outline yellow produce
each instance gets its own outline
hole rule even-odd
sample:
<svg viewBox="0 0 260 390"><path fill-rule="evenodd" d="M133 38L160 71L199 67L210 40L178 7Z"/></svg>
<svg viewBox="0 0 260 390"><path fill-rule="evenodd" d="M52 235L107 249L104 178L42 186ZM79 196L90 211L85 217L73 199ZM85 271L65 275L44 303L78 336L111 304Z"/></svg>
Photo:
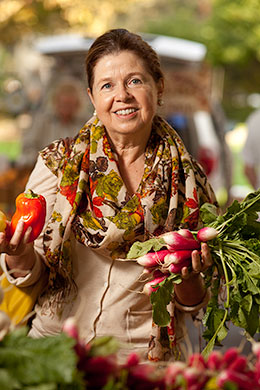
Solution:
<svg viewBox="0 0 260 390"><path fill-rule="evenodd" d="M6 218L5 214L1 211L0 212L0 232L4 232L6 227Z"/></svg>

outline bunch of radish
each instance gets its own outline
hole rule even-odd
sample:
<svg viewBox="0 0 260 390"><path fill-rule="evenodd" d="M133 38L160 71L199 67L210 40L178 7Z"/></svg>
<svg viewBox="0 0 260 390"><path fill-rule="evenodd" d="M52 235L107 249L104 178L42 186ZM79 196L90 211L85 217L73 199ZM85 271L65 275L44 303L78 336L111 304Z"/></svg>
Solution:
<svg viewBox="0 0 260 390"><path fill-rule="evenodd" d="M111 337L98 338L87 344L83 342L79 335L77 324L75 318L71 317L66 320L63 327L64 332L75 340L74 350L78 358L77 368L83 373L84 382L85 381L87 390L102 390L108 383L115 384L115 388L123 388L118 385L123 381L125 390L166 390L164 378L164 372L158 371L157 366L144 363L140 364L139 356L135 353L130 353L126 360L122 365L117 362L117 356L114 348L109 345L109 341L113 341ZM118 350L119 345L116 341L114 344Z"/></svg>
<svg viewBox="0 0 260 390"><path fill-rule="evenodd" d="M80 338L77 323L74 317L69 317L65 322L63 326L63 332L75 340L74 350L78 358L78 362L77 366L79 371L83 372L83 378L87 389L102 389L106 384L110 378L116 378L119 372L119 367L117 363L116 355L112 353L104 354L105 355L93 353L93 347L90 343L86 343Z"/></svg>
<svg viewBox="0 0 260 390"><path fill-rule="evenodd" d="M134 352L129 354L124 363L119 364L117 360L117 354L103 338L98 339L86 344L80 339L76 322L74 318L69 318L64 324L63 331L76 340L74 348L78 358L78 369L82 372L86 385L86 390L120 389L129 390L229 390L260 390L260 343L254 342L252 349L252 353L247 357L241 353L239 349L235 347L230 348L223 352L219 350L214 350L209 354L207 358L198 353L193 353L188 357L186 362L182 362L178 361L159 364L140 361L139 356Z"/></svg>
<svg viewBox="0 0 260 390"><path fill-rule="evenodd" d="M186 384L180 389L195 390L213 389L218 390L234 389L237 390L259 390L260 386L259 375L256 361L255 365L245 356L240 354L239 349L235 347L231 347L223 353L215 350L211 352L206 360L200 353L195 353L190 356L187 364L183 363L171 363L167 366L165 374L165 381L170 389L179 383L181 378L184 378Z"/></svg>
<svg viewBox="0 0 260 390"><path fill-rule="evenodd" d="M196 250L200 251L201 242L206 242L216 237L218 233L216 229L208 227L204 227L197 232L195 237L191 231L187 229L179 229L178 231L168 232L156 238L146 241L145 246L149 249L149 241L152 242L157 239L156 247L161 249L154 251L150 251L136 258L137 263L144 267L144 273L151 274L153 278L146 283L144 287L143 292L148 295L157 290L159 284L172 274L180 274L183 267L191 267L191 256L193 251ZM131 253L130 251L127 258L134 258L132 257L139 253L135 251L135 244L134 244ZM136 244L141 247L142 243Z"/></svg>
<svg viewBox="0 0 260 390"><path fill-rule="evenodd" d="M232 382L232 383L236 384L237 388L242 390L246 390L259 389L259 380L258 376L259 374L255 368L251 368L247 357L239 354L238 348L231 348L225 352L223 356L220 360L219 371L216 380L218 387L222 389L227 387L228 383Z"/></svg>

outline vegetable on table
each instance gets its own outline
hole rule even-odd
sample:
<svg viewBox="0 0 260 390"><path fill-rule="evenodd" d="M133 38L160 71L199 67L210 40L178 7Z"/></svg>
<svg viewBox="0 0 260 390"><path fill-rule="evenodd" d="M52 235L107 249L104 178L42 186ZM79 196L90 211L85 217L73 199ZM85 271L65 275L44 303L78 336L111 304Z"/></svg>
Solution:
<svg viewBox="0 0 260 390"><path fill-rule="evenodd" d="M228 325L230 321L237 327L244 329L245 335L252 338L260 331L259 315L260 311L260 224L259 220L260 204L260 190L249 194L241 203L236 200L229 206L223 215L219 215L217 207L206 202L200 209L200 217L204 226L198 231L188 232L186 228L178 231L166 233L143 242L135 242L128 253L126 258L138 261L139 256L167 249L181 257L181 251L199 249L202 242L206 242L210 249L214 264L204 272L203 276L207 287L211 289L211 297L206 309L203 321L204 330L203 337L207 344L202 354L207 357L215 345L220 345L227 335L229 329ZM157 265L158 269L166 271L166 278L156 286L156 290L151 293L150 297L153 309L153 321L160 326L165 326L169 324L170 318L167 307L174 294L173 284L182 282L180 273L183 266L189 267L189 259L179 263L178 261L169 262L169 258L176 258L175 254L170 253L164 257L164 263ZM171 263L167 268L167 262ZM178 263L182 265L177 267Z"/></svg>
<svg viewBox="0 0 260 390"><path fill-rule="evenodd" d="M74 347L76 352L78 357L78 368L82 373L88 389L93 390L117 389L132 390L154 389L163 390L246 390L260 390L260 375L259 358L260 343L254 343L252 347L252 353L248 357L242 354L239 348L229 348L223 353L219 351L212 351L207 358L198 352L194 352L187 356L186 361L172 361L155 364L151 364L141 360L139 355L135 352L130 352L126 357L124 362L119 363L116 359L120 346L113 337L106 336L95 339L84 345L83 341L78 335L77 325L74 320L67 319L63 327L64 332L74 338L76 343ZM75 348L80 345L83 346L81 350ZM81 353L85 349L85 353Z"/></svg>
<svg viewBox="0 0 260 390"><path fill-rule="evenodd" d="M26 389L67 390L188 390L260 390L260 343L252 342L252 352L246 357L239 348L229 348L225 352L213 351L206 358L196 351L188 355L186 361L173 361L152 363L144 361L137 352L131 352L119 361L118 356L121 347L126 348L117 339L109 335L95 338L87 343L81 335L75 317L71 317L64 321L62 334L35 338L28 337L28 328L22 327L10 329L0 342L0 388L8 390Z"/></svg>
<svg viewBox="0 0 260 390"><path fill-rule="evenodd" d="M16 210L11 220L10 228L10 232L11 236L13 235L17 225L17 224L21 218L24 222L24 226L23 235L30 225L32 229L28 242L32 242L38 237L42 230L45 222L46 212L46 202L44 197L35 193L30 189L25 192L20 194L16 199Z"/></svg>

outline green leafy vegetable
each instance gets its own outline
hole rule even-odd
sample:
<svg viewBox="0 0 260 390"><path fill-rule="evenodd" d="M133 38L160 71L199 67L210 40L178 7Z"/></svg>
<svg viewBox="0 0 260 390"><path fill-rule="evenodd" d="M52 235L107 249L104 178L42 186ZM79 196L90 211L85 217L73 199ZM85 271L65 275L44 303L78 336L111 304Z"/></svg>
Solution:
<svg viewBox="0 0 260 390"><path fill-rule="evenodd" d="M0 388L8 390L18 389L51 390L70 390L68 389L79 390L84 389L82 380L80 375L76 368L77 364L77 358L73 348L75 341L64 334L63 333L57 336L34 339L27 336L28 328L19 328L8 334L0 343Z"/></svg>
<svg viewBox="0 0 260 390"><path fill-rule="evenodd" d="M173 282L177 283L181 283L181 279L180 275L171 275L158 285L160 286L158 290L152 292L151 296L151 300L153 311L153 319L155 323L161 326L167 326L170 321L170 315L167 310L167 306L170 302L172 298L173 292L173 286L174 286Z"/></svg>
<svg viewBox="0 0 260 390"><path fill-rule="evenodd" d="M91 344L91 348L89 354L91 356L105 356L113 354L117 352L120 346L120 344L118 340L111 336L101 336L103 337L96 338L92 340Z"/></svg>
<svg viewBox="0 0 260 390"><path fill-rule="evenodd" d="M223 215L219 215L217 207L208 203L201 206L200 217L205 227L212 227L218 231L217 237L207 242L210 248L214 263L204 274L206 284L211 290L211 298L207 307L203 322L205 329L203 336L208 343L203 352L205 357L209 354L215 344L220 345L228 333L228 324L230 320L234 325L244 329L252 338L260 329L259 317L260 309L260 223L257 216L260 211L260 190L250 194L241 202L235 200L227 209ZM151 301L153 309L153 319L156 324L163 327L169 325L170 317L166 308L173 296L173 283L181 283L180 275L170 275L162 282L158 284L159 288L151 294ZM162 238L153 238L144 242L136 242L131 248L127 257L131 259L135 259L151 251L158 251L164 246ZM196 236L197 232L191 232Z"/></svg>
<svg viewBox="0 0 260 390"><path fill-rule="evenodd" d="M203 322L206 329L203 335L208 344L203 352L205 356L210 352L216 342L218 345L223 339L223 335L227 333L228 325L229 320L235 325L242 328L252 337L259 331L260 289L260 281L259 277L260 269L260 224L258 221L258 212L260 212L260 190L249 195L240 203L236 199L223 215L213 219L213 215L217 215L213 205L204 204L201 208L201 215L202 221L206 224L217 229L219 233L216 239L208 242L214 262L215 272L208 273L207 277L207 281L210 286L211 283L211 300L208 305L205 317ZM226 289L225 300L220 300L221 284L217 290L212 282L217 276L219 280L223 280L223 287Z"/></svg>
<svg viewBox="0 0 260 390"><path fill-rule="evenodd" d="M144 242L140 242L138 241L133 244L130 249L127 255L128 260L129 259L135 259L142 256L146 254L151 250L155 251L159 251L161 248L165 246L165 241L158 238L153 238Z"/></svg>

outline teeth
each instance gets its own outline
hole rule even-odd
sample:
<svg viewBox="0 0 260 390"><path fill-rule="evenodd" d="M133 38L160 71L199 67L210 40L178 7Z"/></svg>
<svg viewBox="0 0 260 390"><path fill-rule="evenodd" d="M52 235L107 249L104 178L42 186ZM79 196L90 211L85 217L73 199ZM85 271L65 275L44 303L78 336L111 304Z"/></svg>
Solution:
<svg viewBox="0 0 260 390"><path fill-rule="evenodd" d="M132 108L133 109L128 109L116 111L116 114L123 115L127 115L136 111L136 109Z"/></svg>

